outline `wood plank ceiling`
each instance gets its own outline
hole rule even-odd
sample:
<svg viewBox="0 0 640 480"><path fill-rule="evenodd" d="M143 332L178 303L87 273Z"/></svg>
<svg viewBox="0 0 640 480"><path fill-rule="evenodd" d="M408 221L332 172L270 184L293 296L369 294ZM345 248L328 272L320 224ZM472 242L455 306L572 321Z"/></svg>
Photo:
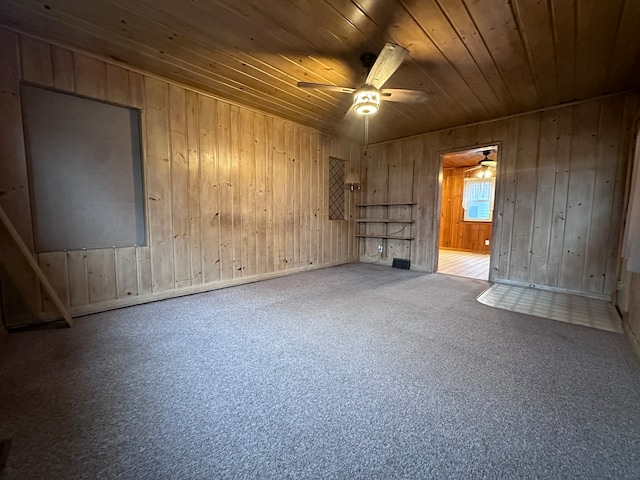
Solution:
<svg viewBox="0 0 640 480"><path fill-rule="evenodd" d="M371 119L370 139L372 143L509 115L567 102L640 87L639 43L636 36L640 28L640 1L634 0L239 0L0 0L0 23L15 29L93 52L229 100L331 133L363 141L362 120L350 113L351 95L296 88L297 80L358 87L366 75L358 57L365 52L378 53L387 40L408 48L410 56L384 87L425 90L431 94L428 104L385 103L379 113Z"/></svg>

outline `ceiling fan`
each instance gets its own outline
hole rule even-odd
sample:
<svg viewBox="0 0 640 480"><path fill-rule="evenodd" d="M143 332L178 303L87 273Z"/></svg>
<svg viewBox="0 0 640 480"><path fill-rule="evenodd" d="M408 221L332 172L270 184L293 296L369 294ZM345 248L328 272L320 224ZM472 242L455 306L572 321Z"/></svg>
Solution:
<svg viewBox="0 0 640 480"><path fill-rule="evenodd" d="M481 159L476 166L470 168L464 171L465 173L480 169L480 172L478 172L477 176L480 177L488 178L492 176L495 170L497 165L497 161L488 159L488 157L492 152L490 149L482 151L484 158Z"/></svg>
<svg viewBox="0 0 640 480"><path fill-rule="evenodd" d="M298 82L297 87L302 88L314 89L349 94L353 94L353 110L357 113L364 116L365 122L365 149L368 142L368 117L379 110L381 101L422 103L428 99L428 94L423 91L391 88L383 89L382 87L400 66L409 53L403 46L388 42L384 46L379 55L371 54L365 54L361 56L361 60L368 73L363 85L357 88L353 87L345 87L328 84L305 82Z"/></svg>

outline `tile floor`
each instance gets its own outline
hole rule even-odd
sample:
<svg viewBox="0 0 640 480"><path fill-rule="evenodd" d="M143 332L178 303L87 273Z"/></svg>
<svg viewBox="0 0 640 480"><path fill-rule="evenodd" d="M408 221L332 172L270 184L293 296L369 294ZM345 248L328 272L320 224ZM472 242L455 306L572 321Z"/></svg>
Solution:
<svg viewBox="0 0 640 480"><path fill-rule="evenodd" d="M542 290L538 289L499 284L494 284L476 299L486 305L568 323L590 327L608 331L623 333L620 317L614 307L607 301L588 298L580 296Z"/></svg>
<svg viewBox="0 0 640 480"><path fill-rule="evenodd" d="M623 333L621 321L616 310L609 302L580 296L531 288L499 284L494 284L477 298L479 302L494 307L554 320L614 332ZM440 249L438 269L439 273L461 276L479 279L488 280L490 254L485 254L452 250Z"/></svg>
<svg viewBox="0 0 640 480"><path fill-rule="evenodd" d="M455 250L440 249L439 253L438 272L440 273L468 277L485 280L488 280L489 272L489 264L490 254L468 252Z"/></svg>

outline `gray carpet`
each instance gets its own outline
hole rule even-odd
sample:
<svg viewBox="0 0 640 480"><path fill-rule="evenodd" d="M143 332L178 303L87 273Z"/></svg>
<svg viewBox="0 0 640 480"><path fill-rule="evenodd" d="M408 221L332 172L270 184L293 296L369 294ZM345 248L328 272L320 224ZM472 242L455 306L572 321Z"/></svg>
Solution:
<svg viewBox="0 0 640 480"><path fill-rule="evenodd" d="M11 333L0 357L0 438L13 438L4 479L59 479L363 478L640 478L640 365L624 336L492 308L474 301L487 282L437 274L429 275L371 265L355 264L79 318L75 329L53 328Z"/></svg>

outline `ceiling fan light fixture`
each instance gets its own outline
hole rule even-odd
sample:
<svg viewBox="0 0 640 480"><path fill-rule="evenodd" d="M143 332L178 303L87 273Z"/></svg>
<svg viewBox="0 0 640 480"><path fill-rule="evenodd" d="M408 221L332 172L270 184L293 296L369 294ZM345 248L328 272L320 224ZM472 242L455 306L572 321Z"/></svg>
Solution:
<svg viewBox="0 0 640 480"><path fill-rule="evenodd" d="M479 178L483 178L487 179L492 177L493 175L492 169L486 166L482 166L484 167L476 173L476 177Z"/></svg>
<svg viewBox="0 0 640 480"><path fill-rule="evenodd" d="M358 90L354 95L354 100L353 104L355 112L362 115L370 115L376 113L380 107L380 92L375 89L367 88Z"/></svg>

